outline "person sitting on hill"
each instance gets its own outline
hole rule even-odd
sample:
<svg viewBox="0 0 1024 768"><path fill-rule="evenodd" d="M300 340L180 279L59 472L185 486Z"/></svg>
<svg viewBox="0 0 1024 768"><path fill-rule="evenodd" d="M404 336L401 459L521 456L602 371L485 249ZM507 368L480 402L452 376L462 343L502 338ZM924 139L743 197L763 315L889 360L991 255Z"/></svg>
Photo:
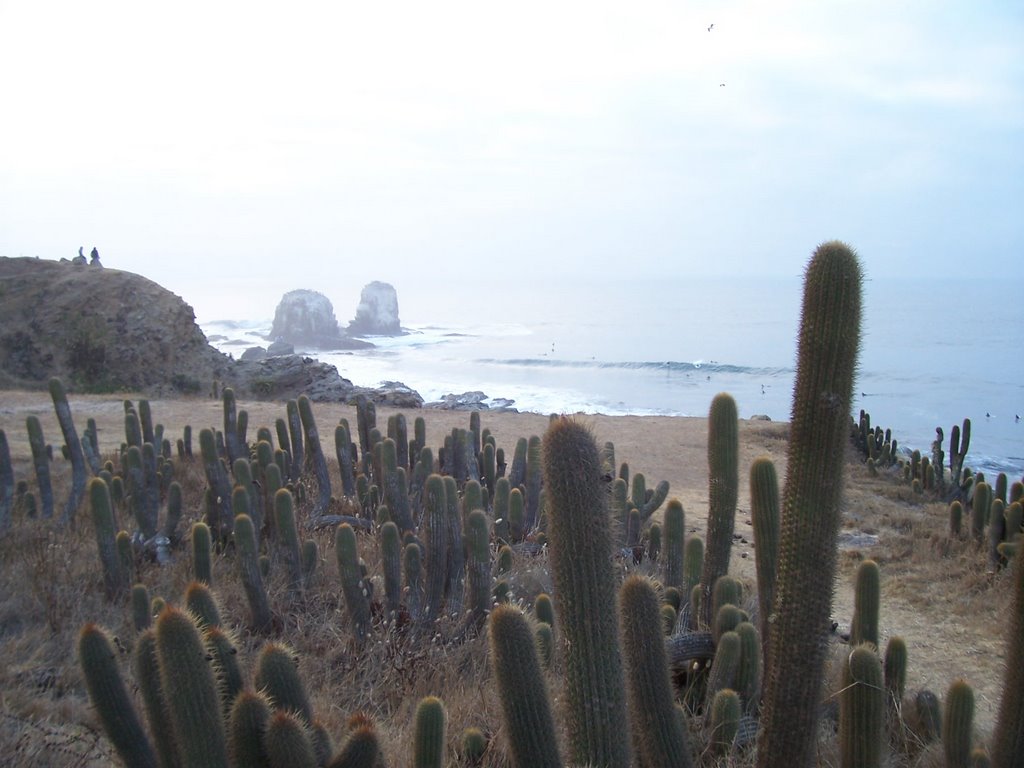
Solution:
<svg viewBox="0 0 1024 768"><path fill-rule="evenodd" d="M72 259L71 263L77 265L86 265L86 259L83 252L83 248L81 246L79 249L78 255Z"/></svg>
<svg viewBox="0 0 1024 768"><path fill-rule="evenodd" d="M90 259L89 266L95 266L102 267L99 258L99 254L97 248L93 247L90 255Z"/></svg>

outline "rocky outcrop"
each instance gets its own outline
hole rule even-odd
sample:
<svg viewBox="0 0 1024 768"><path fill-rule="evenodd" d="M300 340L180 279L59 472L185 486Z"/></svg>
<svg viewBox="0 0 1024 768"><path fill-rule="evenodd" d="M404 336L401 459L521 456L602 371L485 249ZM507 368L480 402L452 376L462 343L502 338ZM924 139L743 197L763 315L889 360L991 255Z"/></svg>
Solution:
<svg viewBox="0 0 1024 768"><path fill-rule="evenodd" d="M282 356L266 357L254 360L241 360L235 363L231 378L224 381L233 387L238 395L259 399L284 400L297 398L301 394L306 394L313 402L348 402L356 388L351 381L342 377L335 366L301 355L293 354Z"/></svg>
<svg viewBox="0 0 1024 768"><path fill-rule="evenodd" d="M276 309L270 336L271 340L309 349L330 350L365 348L373 345L350 338L341 332L330 300L321 293L306 289L289 291L282 298Z"/></svg>
<svg viewBox="0 0 1024 768"><path fill-rule="evenodd" d="M350 335L375 335L392 336L401 334L397 293L392 285L377 280L366 285L362 290L355 317L349 324L347 331Z"/></svg>
<svg viewBox="0 0 1024 768"><path fill-rule="evenodd" d="M193 310L183 299L144 277L125 271L37 259L0 257L0 386L34 388L45 384L51 376L59 376L70 390L90 392L139 391L191 393L208 392L213 379L225 377L233 361L210 346L196 322Z"/></svg>
<svg viewBox="0 0 1024 768"><path fill-rule="evenodd" d="M481 391L473 391L460 394L445 394L441 400L423 404L423 408L458 411L487 410L493 412L519 412L514 406L514 399L498 398L491 399Z"/></svg>
<svg viewBox="0 0 1024 768"><path fill-rule="evenodd" d="M372 388L356 387L349 399L349 403L355 403L357 397L361 395L366 397L370 401L376 404L398 408L421 408L424 404L424 398L417 392L401 382L383 381L378 387Z"/></svg>

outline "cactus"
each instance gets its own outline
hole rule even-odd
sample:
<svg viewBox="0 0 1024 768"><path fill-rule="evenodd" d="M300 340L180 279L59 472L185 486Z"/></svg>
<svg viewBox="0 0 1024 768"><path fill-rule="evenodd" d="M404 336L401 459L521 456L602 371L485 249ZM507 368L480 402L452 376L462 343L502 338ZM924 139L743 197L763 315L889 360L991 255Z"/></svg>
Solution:
<svg viewBox="0 0 1024 768"><path fill-rule="evenodd" d="M842 766L852 768L879 768L882 761L885 705L882 668L874 647L870 645L859 645L851 651L843 668L843 686L840 694L839 743Z"/></svg>
<svg viewBox="0 0 1024 768"><path fill-rule="evenodd" d="M226 630L217 626L210 626L205 629L204 639L214 672L222 704L222 710L225 718L229 717L233 702L244 687L243 675L238 658L238 650L236 642Z"/></svg>
<svg viewBox="0 0 1024 768"><path fill-rule="evenodd" d="M350 433L346 424L339 424L335 429L335 439L336 457L338 462L342 483L342 491L345 497L352 497L356 494L355 485L354 460Z"/></svg>
<svg viewBox="0 0 1024 768"><path fill-rule="evenodd" d="M305 582L302 563L302 557L295 517L294 502L291 492L286 489L279 489L273 498L276 527L278 534L277 543L288 574L288 589L294 599L301 595Z"/></svg>
<svg viewBox="0 0 1024 768"><path fill-rule="evenodd" d="M212 430L204 428L200 431L199 438L201 454L206 478L211 497L206 521L215 537L223 541L230 536L232 530L233 516L231 504L231 487L226 470L218 455L215 436Z"/></svg>
<svg viewBox="0 0 1024 768"><path fill-rule="evenodd" d="M773 607L778 558L779 520L779 489L774 463L768 457L760 457L753 462L750 469L751 514L754 540L760 627L763 651L766 657L771 612Z"/></svg>
<svg viewBox="0 0 1024 768"><path fill-rule="evenodd" d="M230 736L231 751L236 766L250 766L254 768L272 768L262 739L271 715L271 702L265 693L242 690L235 699L228 720L228 728Z"/></svg>
<svg viewBox="0 0 1024 768"><path fill-rule="evenodd" d="M109 491L105 482L99 478L93 478L89 484L90 507L104 579L105 592L108 599L113 600L120 596L128 585L122 566L116 542L116 533Z"/></svg>
<svg viewBox="0 0 1024 768"><path fill-rule="evenodd" d="M183 765L228 766L226 738L221 713L221 706L212 669L198 629L186 613L169 606L161 612L156 623L156 655L159 667L161 688L167 703L167 710Z"/></svg>
<svg viewBox="0 0 1024 768"><path fill-rule="evenodd" d="M383 524L380 528L379 533L384 582L384 589L388 621L394 621L398 614L400 608L402 587L401 582L401 545L400 536L397 526L390 521Z"/></svg>
<svg viewBox="0 0 1024 768"><path fill-rule="evenodd" d="M701 581L703 593L701 621L708 625L713 617L711 595L715 582L728 572L738 493L738 420L736 403L728 393L719 393L712 401L708 421L709 507L705 551Z"/></svg>
<svg viewBox="0 0 1024 768"><path fill-rule="evenodd" d="M502 709L504 726L507 731L512 764L516 768L558 768L562 767L547 691L529 623L516 606L498 605L490 615L488 631L491 662L496 680Z"/></svg>
<svg viewBox="0 0 1024 768"><path fill-rule="evenodd" d="M425 509L423 521L426 541L426 580L423 609L421 621L427 624L433 623L440 615L448 576L448 504L444 478L435 474L428 477L425 488Z"/></svg>
<svg viewBox="0 0 1024 768"><path fill-rule="evenodd" d="M991 485L983 481L975 483L973 497L971 504L971 535L979 544L983 538L985 526L988 522L993 497Z"/></svg>
<svg viewBox="0 0 1024 768"><path fill-rule="evenodd" d="M492 569L489 526L486 514L480 509L475 509L468 514L466 532L466 549L468 556L468 569L467 567L470 620L477 627L481 626L490 607L491 589L491 573Z"/></svg>
<svg viewBox="0 0 1024 768"><path fill-rule="evenodd" d="M152 620L152 616L150 612L150 598L148 590L144 584L135 584L131 590L130 600L133 626L138 633L143 632L150 627Z"/></svg>
<svg viewBox="0 0 1024 768"><path fill-rule="evenodd" d="M953 491L957 492L960 488L964 465L964 461L969 447L971 427L970 419L968 418L963 421L962 433L960 427L953 425L951 432L950 441L949 462Z"/></svg>
<svg viewBox="0 0 1024 768"><path fill-rule="evenodd" d="M710 740L710 746L713 754L724 755L730 752L736 740L739 729L742 713L741 701L736 692L728 688L717 691L714 695L711 703L709 723L711 731Z"/></svg>
<svg viewBox="0 0 1024 768"><path fill-rule="evenodd" d="M541 438L534 435L529 438L528 442L526 468L524 501L525 505L525 519L524 532L528 533L538 526L540 515L540 500L542 480L542 445Z"/></svg>
<svg viewBox="0 0 1024 768"><path fill-rule="evenodd" d="M543 440L543 462L549 515L550 558L562 633L573 651L566 659L566 700L569 717L569 741L574 762L599 766L626 766L629 762L629 745L617 719L624 710L624 682L615 621L615 577L611 561L612 543L600 457L592 434L582 425L564 417L552 421Z"/></svg>
<svg viewBox="0 0 1024 768"><path fill-rule="evenodd" d="M15 496L15 482L8 441L4 430L0 429L0 537L10 528L12 520L12 512Z"/></svg>
<svg viewBox="0 0 1024 768"><path fill-rule="evenodd" d="M91 622L83 627L78 637L78 654L90 699L110 740L121 757L127 765L154 768L158 765L155 753L124 683L116 661L117 655L107 633Z"/></svg>
<svg viewBox="0 0 1024 768"><path fill-rule="evenodd" d="M992 752L993 764L999 766L1024 765L1024 669L1019 662L1021 651L1024 644L1024 547L1018 546L1014 559L1014 590L1012 606L1007 629L1005 658L1014 661L1005 665L1001 700L992 740Z"/></svg>
<svg viewBox="0 0 1024 768"><path fill-rule="evenodd" d="M155 628L150 628L143 632L137 640L133 653L132 663L134 675L143 701L146 717L155 745L157 758L162 768L172 768L180 764L180 755L176 744L172 725L167 715L167 702L160 679L160 670L157 657Z"/></svg>
<svg viewBox="0 0 1024 768"><path fill-rule="evenodd" d="M689 767L692 763L686 730L675 710L661 623L658 597L652 584L643 577L634 574L626 579L619 592L621 634L626 674L630 722L634 745L642 752L643 765Z"/></svg>
<svg viewBox="0 0 1024 768"><path fill-rule="evenodd" d="M779 566L770 636L757 764L759 768L802 768L812 763L817 728L818 708L826 649L823 636L828 626L836 561L836 542L840 520L839 505L846 438L861 331L861 270L854 252L839 242L820 245L806 271L790 434L789 455L780 526Z"/></svg>
<svg viewBox="0 0 1024 768"><path fill-rule="evenodd" d="M294 713L278 709L270 717L263 738L263 743L269 763L273 768L318 768L317 756L311 736L305 724Z"/></svg>
<svg viewBox="0 0 1024 768"><path fill-rule="evenodd" d="M423 619L423 584L422 561L422 550L419 544L413 541L403 548L403 565L406 583L406 601L407 609L413 621L420 623Z"/></svg>
<svg viewBox="0 0 1024 768"><path fill-rule="evenodd" d="M870 643L877 649L879 645L879 611L881 598L880 585L880 572L877 563L870 559L862 561L857 570L854 594L854 614L851 624L850 639L851 645L859 645L863 643Z"/></svg>
<svg viewBox="0 0 1024 768"><path fill-rule="evenodd" d="M461 613L464 600L465 578L465 553L463 541L463 518L460 512L458 490L454 478L448 476L444 478L445 484L447 538L445 567L447 574L444 591L444 601L448 615L456 615ZM479 491L479 481L470 478L464 486L475 486Z"/></svg>
<svg viewBox="0 0 1024 768"><path fill-rule="evenodd" d="M685 541L685 512L682 504L678 499L674 498L668 502L663 517L663 544L661 556L661 570L662 582L665 586L674 587L682 587L684 583Z"/></svg>
<svg viewBox="0 0 1024 768"><path fill-rule="evenodd" d="M969 768L973 737L973 722L975 706L975 699L973 690L967 682L961 679L953 682L947 691L942 731L942 738L947 768ZM1007 766L1014 764L1006 762Z"/></svg>
<svg viewBox="0 0 1024 768"><path fill-rule="evenodd" d="M905 692L907 665L907 647L904 640L898 636L892 636L886 645L883 668L887 705L892 712L898 711L901 706Z"/></svg>
<svg viewBox="0 0 1024 768"><path fill-rule="evenodd" d="M415 713L414 752L413 767L418 768L444 768L445 764L447 716L442 700L433 696L427 696L419 701Z"/></svg>
<svg viewBox="0 0 1024 768"><path fill-rule="evenodd" d="M307 460L313 471L316 481L318 494L311 516L315 519L325 514L330 506L331 498L331 488L330 479L311 405L307 396L300 395L297 402L298 409L305 438L306 448L308 453Z"/></svg>
<svg viewBox="0 0 1024 768"><path fill-rule="evenodd" d="M268 642L261 649L258 657L254 675L254 683L257 689L266 693L275 709L295 712L307 727L312 721L312 709L305 689L297 670L298 661L295 652L287 645L277 642Z"/></svg>
<svg viewBox="0 0 1024 768"><path fill-rule="evenodd" d="M26 419L26 425L35 473L37 480L39 502L42 508L42 515L44 519L52 518L54 511L54 503L47 448L39 419L34 415L28 415Z"/></svg>
<svg viewBox="0 0 1024 768"><path fill-rule="evenodd" d="M191 534L193 570L195 579L208 585L212 585L212 541L209 527L204 522L197 522L192 525Z"/></svg>
<svg viewBox="0 0 1024 768"><path fill-rule="evenodd" d="M71 489L61 517L61 524L70 524L86 492L86 464L81 442L78 437L64 388L60 380L52 377L49 382L49 389L57 417L69 455L72 468L72 476Z"/></svg>
<svg viewBox="0 0 1024 768"><path fill-rule="evenodd" d="M185 600L186 606L200 628L205 630L211 627L220 627L222 623L219 607L213 592L207 585L199 581L193 581L187 587L185 593Z"/></svg>
<svg viewBox="0 0 1024 768"><path fill-rule="evenodd" d="M240 576L250 610L250 626L256 632L268 630L272 624L272 615L259 564L259 553L257 549L253 524L249 516L240 513L234 520L235 540L237 548L237 557Z"/></svg>
<svg viewBox="0 0 1024 768"><path fill-rule="evenodd" d="M364 718L360 718L358 724L354 725L344 746L327 765L327 768L373 768L384 764L381 755L379 740L371 722Z"/></svg>
<svg viewBox="0 0 1024 768"><path fill-rule="evenodd" d="M358 552L355 532L351 525L344 523L336 528L335 549L341 583L347 609L352 625L353 635L357 644L363 646L370 631L370 603L368 587L363 577Z"/></svg>

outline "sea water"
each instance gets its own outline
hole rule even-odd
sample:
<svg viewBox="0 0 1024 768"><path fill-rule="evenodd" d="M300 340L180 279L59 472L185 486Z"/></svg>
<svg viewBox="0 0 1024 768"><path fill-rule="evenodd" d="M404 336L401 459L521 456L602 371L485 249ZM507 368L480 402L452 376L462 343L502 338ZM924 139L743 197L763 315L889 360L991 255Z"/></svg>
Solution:
<svg viewBox="0 0 1024 768"><path fill-rule="evenodd" d="M596 278L565 283L524 276L508 282L476 283L469 279L396 287L404 336L367 338L376 345L372 350L349 352L303 351L336 366L342 375L359 385L374 386L383 381L402 381L431 402L451 393L482 391L491 399L511 399L521 412L705 416L715 394L725 390L735 397L742 418L763 415L775 420L789 420L795 367L802 278L705 278L634 281ZM902 446L929 454L937 426L944 429L947 454L951 426L969 417L973 425L967 465L991 473L1003 471L1018 479L1024 470L1024 384L1022 283L939 279L893 280L875 278L865 281L862 346L851 417L866 409L875 425L889 428ZM206 320L200 315L201 326L220 349L238 356L247 346L265 343L271 319ZM343 327L355 309L335 302L335 310Z"/></svg>

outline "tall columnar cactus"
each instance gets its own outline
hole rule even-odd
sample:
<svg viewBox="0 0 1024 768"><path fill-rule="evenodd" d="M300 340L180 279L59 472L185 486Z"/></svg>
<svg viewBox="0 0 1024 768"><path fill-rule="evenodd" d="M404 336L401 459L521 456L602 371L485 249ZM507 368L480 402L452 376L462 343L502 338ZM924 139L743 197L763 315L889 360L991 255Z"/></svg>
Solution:
<svg viewBox="0 0 1024 768"><path fill-rule="evenodd" d="M400 608L402 588L401 579L401 560L402 556L400 535L397 526L390 521L381 526L379 532L384 584L385 601L388 620L393 621L397 617Z"/></svg>
<svg viewBox="0 0 1024 768"><path fill-rule="evenodd" d="M566 692L569 738L573 762L598 766L622 767L629 765L629 743L619 720L624 708L624 680L616 626L616 581L611 559L613 547L600 458L594 438L586 427L565 417L552 420L543 441L543 462L547 497L550 556L562 633L572 651L566 658Z"/></svg>
<svg viewBox="0 0 1024 768"><path fill-rule="evenodd" d="M887 704L893 712L901 707L905 691L908 656L906 642L900 636L892 636L886 644L883 666Z"/></svg>
<svg viewBox="0 0 1024 768"><path fill-rule="evenodd" d="M297 481L302 474L305 463L305 452L301 419L297 401L289 399L286 403L286 413L289 438L288 443L282 442L282 448L286 448L290 445L291 462L288 475L293 482Z"/></svg>
<svg viewBox="0 0 1024 768"><path fill-rule="evenodd" d="M290 711L277 709L271 715L262 739L270 765L274 768L316 768L318 764L316 753L310 732L303 722Z"/></svg>
<svg viewBox="0 0 1024 768"><path fill-rule="evenodd" d="M223 425L228 464L232 464L244 454L238 440L238 424L235 395L233 389L226 386L222 391Z"/></svg>
<svg viewBox="0 0 1024 768"><path fill-rule="evenodd" d="M26 425L38 489L39 501L42 508L42 515L44 519L52 518L54 511L54 502L49 463L49 458L41 424L37 416L29 414L26 418Z"/></svg>
<svg viewBox="0 0 1024 768"><path fill-rule="evenodd" d="M58 378L50 378L49 389L59 425L61 429L72 467L72 480L71 489L60 520L64 524L71 522L84 497L86 488L86 465L83 451L72 416L71 411L63 385Z"/></svg>
<svg viewBox="0 0 1024 768"><path fill-rule="evenodd" d="M836 543L840 520L839 507L847 432L861 332L861 298L862 276L857 257L846 245L834 241L818 246L805 275L798 359L791 420L789 454L780 528L779 564L766 670L763 716L758 749L758 768L804 768L813 762L826 648L824 635L828 628L836 560Z"/></svg>
<svg viewBox="0 0 1024 768"><path fill-rule="evenodd" d="M971 425L970 418L965 418L962 429L956 425L952 427L950 439L949 464L951 473L952 489L956 493L961 486L964 464L970 441Z"/></svg>
<svg viewBox="0 0 1024 768"><path fill-rule="evenodd" d="M407 473L405 467L399 465L397 455L397 444L394 440L387 438L379 443L380 449L383 498L391 513L392 518L402 532L413 530L415 525L410 504L407 479Z"/></svg>
<svg viewBox="0 0 1024 768"><path fill-rule="evenodd" d="M881 598L880 571L876 562L869 559L861 562L857 570L854 594L854 615L851 623L850 642L854 645L869 643L879 648L879 618Z"/></svg>
<svg viewBox="0 0 1024 768"><path fill-rule="evenodd" d="M541 438L534 435L529 438L528 443L525 482L525 531L528 533L538 526L540 514L540 503L542 479L542 445Z"/></svg>
<svg viewBox="0 0 1024 768"><path fill-rule="evenodd" d="M882 666L873 645L858 645L850 653L843 667L843 684L840 697L839 736L841 764L844 768L879 768L882 761L885 712Z"/></svg>
<svg viewBox="0 0 1024 768"><path fill-rule="evenodd" d="M490 614L488 631L491 659L497 684L512 761L514 768L559 768L563 765L560 758L549 700L530 624L517 607L499 604Z"/></svg>
<svg viewBox="0 0 1024 768"><path fill-rule="evenodd" d="M85 625L80 632L78 642L78 657L84 674L87 690L105 731L118 753L127 765L157 768L158 764L156 754L143 726L123 680L117 662L117 654L107 633L96 625L91 623Z"/></svg>
<svg viewBox="0 0 1024 768"><path fill-rule="evenodd" d="M665 586L681 588L684 584L685 540L685 513L682 503L677 499L673 498L669 502L665 510L663 518L663 537L661 554L662 576L662 581Z"/></svg>
<svg viewBox="0 0 1024 768"><path fill-rule="evenodd" d="M325 514L330 506L331 496L331 487L330 478L313 413L310 400L303 394L298 399L298 408L306 442L306 449L308 453L308 460L313 470L316 480L318 493L317 500L311 515L315 518Z"/></svg>
<svg viewBox="0 0 1024 768"><path fill-rule="evenodd" d="M8 441L5 432L0 428L0 535L4 534L11 525L11 514L15 493L15 485Z"/></svg>
<svg viewBox="0 0 1024 768"><path fill-rule="evenodd" d="M211 515L206 521L215 537L220 540L226 540L232 532L233 514L231 504L231 485L224 465L221 461L216 446L216 439L212 430L205 428L200 430L199 438L201 454L208 487L212 494L213 507L209 511L215 513L215 517Z"/></svg>
<svg viewBox="0 0 1024 768"><path fill-rule="evenodd" d="M192 525L191 534L193 570L195 579L208 585L212 585L213 581L212 572L212 541L209 526L202 522L197 522Z"/></svg>
<svg viewBox="0 0 1024 768"><path fill-rule="evenodd" d="M342 483L342 491L345 497L353 497L355 493L355 475L354 470L355 460L353 455L351 438L347 424L339 424L335 429L335 439L336 457L338 462Z"/></svg>
<svg viewBox="0 0 1024 768"><path fill-rule="evenodd" d="M1005 658L1013 661L1006 663L999 711L992 741L993 765L1000 766L1024 765L1024 666L1019 663L1024 647L1024 547L1018 545L1014 560L1014 595L1007 629Z"/></svg>
<svg viewBox="0 0 1024 768"><path fill-rule="evenodd" d="M204 633L205 644L214 670L225 718L229 716L232 703L238 694L244 687L244 678L239 660L237 643L230 633L222 627L207 627Z"/></svg>
<svg viewBox="0 0 1024 768"><path fill-rule="evenodd" d="M145 713L161 768L169 768L180 764L180 756L176 743L172 724L167 715L168 704L160 679L160 670L157 656L155 628L149 628L138 636L133 652L132 663L133 672L144 706Z"/></svg>
<svg viewBox="0 0 1024 768"><path fill-rule="evenodd" d="M525 485L528 442L526 438L520 437L517 441L513 453L513 459L508 478L512 489Z"/></svg>
<svg viewBox="0 0 1024 768"><path fill-rule="evenodd" d="M293 496L289 490L283 488L278 490L274 497L274 508L276 527L278 533L277 544L288 574L288 587L293 597L298 597L302 593L305 583L302 565L301 549L295 515Z"/></svg>
<svg viewBox="0 0 1024 768"><path fill-rule="evenodd" d="M120 596L129 585L123 571L116 543L116 530L109 492L106 484L101 478L93 478L89 484L90 509L95 531L101 565L103 570L105 591L108 598L112 600Z"/></svg>
<svg viewBox="0 0 1024 768"><path fill-rule="evenodd" d="M181 765L197 765L228 768L226 739L221 712L221 704L214 675L199 630L187 614L169 605L161 613L156 622L156 652L160 673L161 687L167 702L167 710L181 756Z"/></svg>
<svg viewBox="0 0 1024 768"><path fill-rule="evenodd" d="M769 622L773 607L778 559L778 545L780 518L778 481L774 463L767 457L759 457L750 466L751 517L754 538L760 630L765 656L767 651Z"/></svg>
<svg viewBox="0 0 1024 768"><path fill-rule="evenodd" d="M254 674L254 683L256 688L264 692L269 698L275 709L295 712L308 727L313 721L312 707L304 685L298 672L298 665L295 651L288 645L278 642L268 642L260 649Z"/></svg>
<svg viewBox="0 0 1024 768"><path fill-rule="evenodd" d="M422 620L425 624L431 624L439 618L443 602L446 584L448 583L449 545L447 493L444 478L435 474L428 477L425 488L425 508L423 522L425 532L426 578Z"/></svg>
<svg viewBox="0 0 1024 768"><path fill-rule="evenodd" d="M364 644L370 629L370 600L367 586L363 577L354 529L347 522L336 528L335 549L339 573L346 605L352 625L353 637L358 645Z"/></svg>
<svg viewBox="0 0 1024 768"><path fill-rule="evenodd" d="M237 766L251 766L255 768L272 768L262 739L271 715L272 704L265 693L244 690L235 698L228 720L228 728L232 755Z"/></svg>
<svg viewBox="0 0 1024 768"><path fill-rule="evenodd" d="M964 680L958 679L951 684L946 694L942 731L942 739L946 761L946 768L970 768L970 756L973 744L973 723L975 707L975 699L972 687ZM1007 767L1014 763L1006 763Z"/></svg>
<svg viewBox="0 0 1024 768"><path fill-rule="evenodd" d="M987 523L991 509L993 495L991 486L984 481L976 483L971 504L971 518L972 536L978 544L982 541L985 527Z"/></svg>
<svg viewBox="0 0 1024 768"><path fill-rule="evenodd" d="M650 581L634 574L626 579L619 593L621 634L626 672L630 722L634 746L641 752L643 765L687 768L693 764L686 730L675 708L662 629L658 596Z"/></svg>
<svg viewBox="0 0 1024 768"><path fill-rule="evenodd" d="M200 628L205 630L211 627L219 627L222 623L219 606L212 590L205 583L198 581L192 581L186 589L185 596L186 606Z"/></svg>
<svg viewBox="0 0 1024 768"><path fill-rule="evenodd" d="M446 764L445 756L446 748L447 715L442 701L433 695L420 700L416 708L414 734L414 755L412 765L416 768L443 768Z"/></svg>
<svg viewBox="0 0 1024 768"><path fill-rule="evenodd" d="M720 755L726 754L732 749L738 733L742 714L741 700L736 691L726 688L714 693L711 703L709 715L710 737L710 746L713 754Z"/></svg>
<svg viewBox="0 0 1024 768"><path fill-rule="evenodd" d="M470 620L474 626L480 626L485 618L490 605L492 561L491 555L489 523L485 512L480 509L475 509L468 514L466 526L466 539L468 590Z"/></svg>
<svg viewBox="0 0 1024 768"><path fill-rule="evenodd" d="M711 593L717 579L728 572L738 493L738 466L739 452L737 407L734 399L728 393L720 393L713 399L710 409L708 423L709 502L705 555L701 579L703 593L701 621L708 626L713 618L711 611Z"/></svg>
<svg viewBox="0 0 1024 768"><path fill-rule="evenodd" d="M257 548L253 523L249 515L241 514L235 517L234 526L239 574L250 609L250 625L254 631L266 631L272 626L272 615L259 563L259 552Z"/></svg>
<svg viewBox="0 0 1024 768"><path fill-rule="evenodd" d="M464 601L465 579L465 553L463 541L463 516L460 510L458 491L454 478L445 476L447 532L447 576L444 593L445 610L448 615L456 615L462 612ZM466 486L475 487L479 493L479 482L473 478L466 482Z"/></svg>

